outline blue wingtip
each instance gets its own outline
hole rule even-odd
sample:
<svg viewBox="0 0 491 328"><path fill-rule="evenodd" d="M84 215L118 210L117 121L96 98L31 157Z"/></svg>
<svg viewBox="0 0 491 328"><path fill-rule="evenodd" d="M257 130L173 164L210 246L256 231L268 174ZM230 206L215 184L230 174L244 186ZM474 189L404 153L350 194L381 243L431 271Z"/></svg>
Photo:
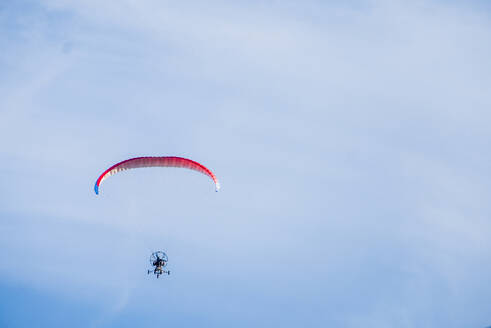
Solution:
<svg viewBox="0 0 491 328"><path fill-rule="evenodd" d="M99 194L98 189L97 182L94 187L94 190L97 196Z"/></svg>

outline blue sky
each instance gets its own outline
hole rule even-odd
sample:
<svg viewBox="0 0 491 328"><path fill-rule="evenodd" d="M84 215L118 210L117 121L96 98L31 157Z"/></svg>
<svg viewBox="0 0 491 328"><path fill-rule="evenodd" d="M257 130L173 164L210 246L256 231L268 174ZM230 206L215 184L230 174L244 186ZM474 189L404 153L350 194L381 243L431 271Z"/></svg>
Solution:
<svg viewBox="0 0 491 328"><path fill-rule="evenodd" d="M119 1L115 2L50 0L5 2L0 3L0 291L0 325L8 327L149 327L158 324L179 327L485 327L490 325L491 223L490 154L491 23L488 3L480 1L235 1ZM125 158L148 155L175 155L193 158L211 168L221 181L222 190L217 194L209 180L192 171L168 169L133 170L105 180L100 196L93 194L93 183L104 168ZM148 256L158 248L167 251L171 276L157 280L146 275Z"/></svg>

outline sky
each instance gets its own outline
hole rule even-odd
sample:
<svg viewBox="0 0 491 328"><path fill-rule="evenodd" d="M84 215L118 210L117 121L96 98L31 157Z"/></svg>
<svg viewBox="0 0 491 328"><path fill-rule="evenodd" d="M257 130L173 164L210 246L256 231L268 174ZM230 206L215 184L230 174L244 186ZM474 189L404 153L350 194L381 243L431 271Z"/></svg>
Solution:
<svg viewBox="0 0 491 328"><path fill-rule="evenodd" d="M491 141L491 7L487 1L387 0L331 1L113 1L0 1L0 286L0 326L5 327L392 327L486 327L491 325L491 264L490 145ZM99 174L112 164L131 157L170 155L192 158L213 170L223 186L217 194L208 178L187 170L155 168L127 171L105 180L98 196L92 189ZM167 252L171 274L157 279L147 275L148 258L155 249Z"/></svg>

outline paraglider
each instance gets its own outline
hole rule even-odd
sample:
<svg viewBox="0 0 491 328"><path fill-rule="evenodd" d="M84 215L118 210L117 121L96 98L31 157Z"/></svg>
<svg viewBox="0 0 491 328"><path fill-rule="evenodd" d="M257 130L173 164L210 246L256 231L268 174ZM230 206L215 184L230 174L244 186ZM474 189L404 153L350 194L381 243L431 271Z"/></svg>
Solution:
<svg viewBox="0 0 491 328"><path fill-rule="evenodd" d="M214 182L216 191L220 190L220 185L216 177L213 172L203 165L195 161L186 158L171 156L165 156L163 157L141 157L133 158L117 163L106 170L100 175L95 184L94 189L95 193L99 195L99 189L102 182L104 180L110 176L122 171L135 168L154 167L170 167L185 168L196 171L208 176Z"/></svg>
<svg viewBox="0 0 491 328"><path fill-rule="evenodd" d="M121 171L135 168L156 167L168 167L185 168L199 172L209 177L214 182L216 191L220 190L220 185L216 177L213 172L203 165L193 160L181 157L169 156L164 156L160 157L139 157L133 158L117 163L110 167L101 174L96 181L94 188L95 193L99 195L99 190L102 182L107 178ZM148 274L153 273L158 279L160 275L166 274L169 275L170 271L164 269L167 265L168 258L166 254L161 251L153 252L150 258L150 263L153 268L147 271Z"/></svg>

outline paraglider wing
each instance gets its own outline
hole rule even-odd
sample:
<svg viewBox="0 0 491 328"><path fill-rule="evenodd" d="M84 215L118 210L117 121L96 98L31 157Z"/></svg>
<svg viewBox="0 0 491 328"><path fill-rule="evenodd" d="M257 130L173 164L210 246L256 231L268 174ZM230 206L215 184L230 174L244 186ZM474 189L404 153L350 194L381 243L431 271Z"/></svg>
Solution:
<svg viewBox="0 0 491 328"><path fill-rule="evenodd" d="M217 192L220 188L220 185L217 179L211 170L210 170L203 165L192 160L180 157L171 157L166 156L164 157L139 157L126 160L118 163L112 166L102 173L97 180L94 187L95 193L99 194L100 183L108 177L122 171L135 168L152 167L172 167L185 168L197 171L209 177L214 181Z"/></svg>

